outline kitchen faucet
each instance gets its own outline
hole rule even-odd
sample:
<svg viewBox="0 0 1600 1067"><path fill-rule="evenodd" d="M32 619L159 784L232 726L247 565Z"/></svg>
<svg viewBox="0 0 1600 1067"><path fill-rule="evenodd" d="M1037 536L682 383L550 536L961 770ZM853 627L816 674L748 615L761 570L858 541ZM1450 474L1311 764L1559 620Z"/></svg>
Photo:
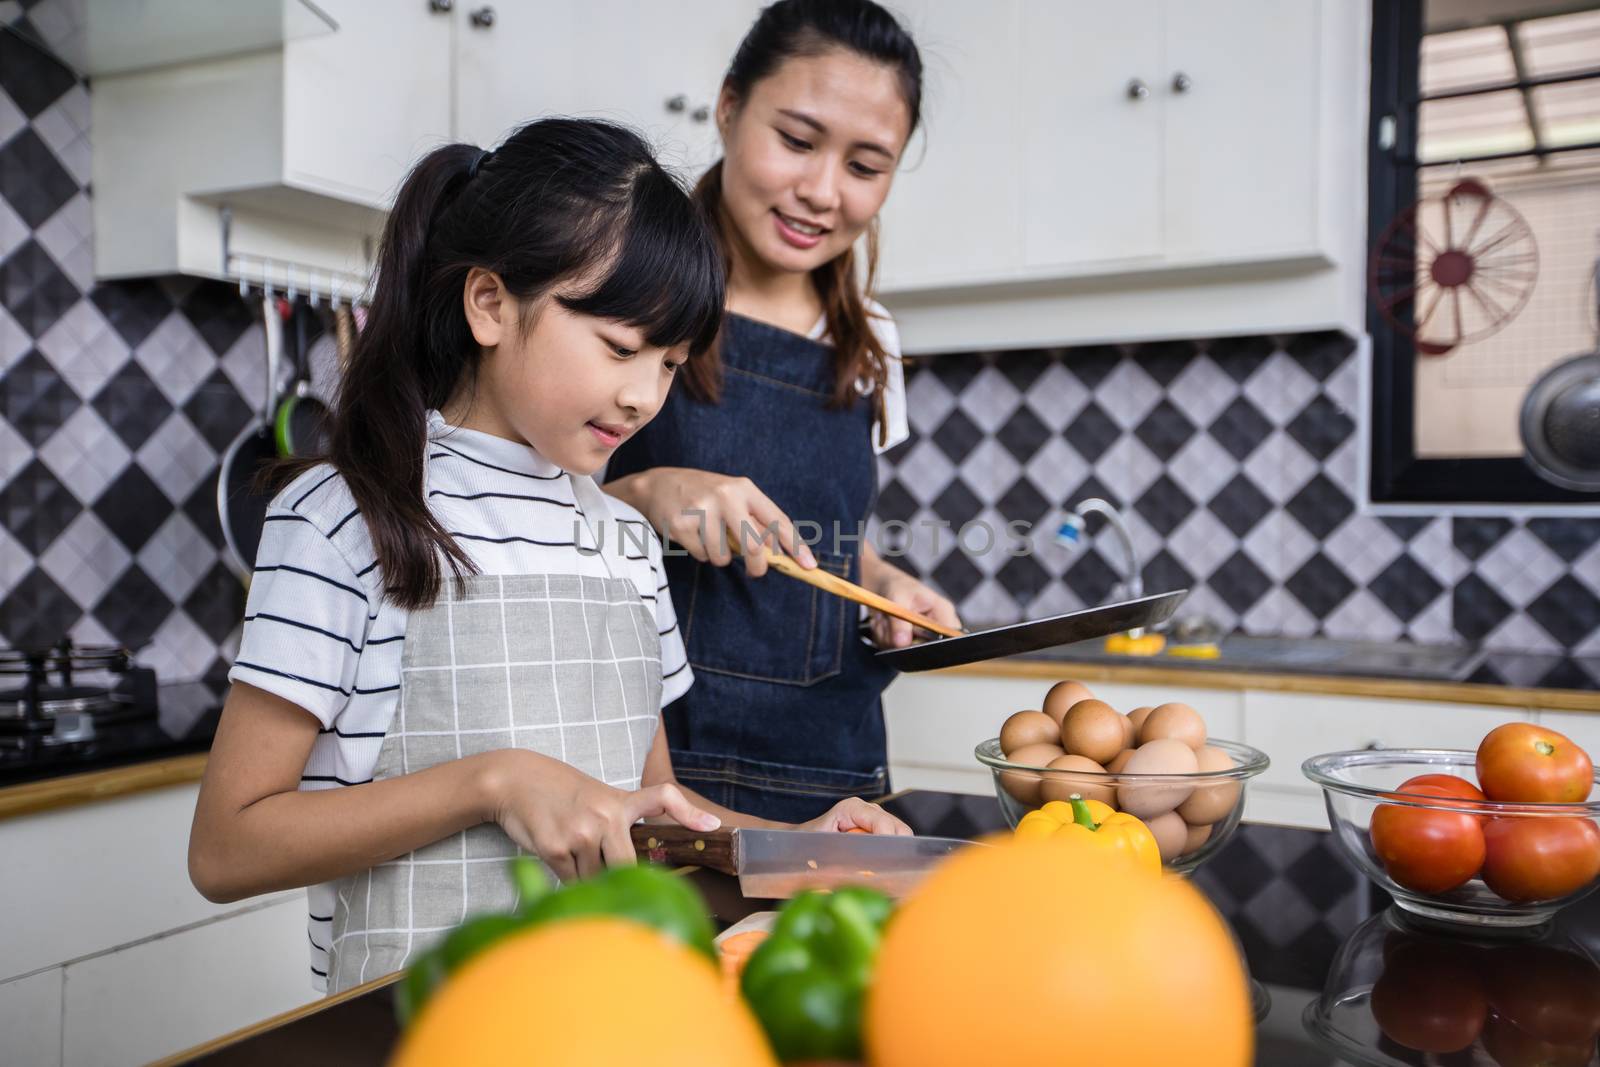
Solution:
<svg viewBox="0 0 1600 1067"><path fill-rule="evenodd" d="M1089 513L1101 513L1117 534L1123 550L1123 582L1127 599L1138 599L1144 595L1141 570L1132 539L1126 524L1118 509L1106 500L1099 498L1088 498L1079 502L1064 519L1057 532L1056 539L1059 544L1071 546L1087 543L1086 519ZM1144 635L1143 627L1128 631L1128 637L1136 641Z"/></svg>

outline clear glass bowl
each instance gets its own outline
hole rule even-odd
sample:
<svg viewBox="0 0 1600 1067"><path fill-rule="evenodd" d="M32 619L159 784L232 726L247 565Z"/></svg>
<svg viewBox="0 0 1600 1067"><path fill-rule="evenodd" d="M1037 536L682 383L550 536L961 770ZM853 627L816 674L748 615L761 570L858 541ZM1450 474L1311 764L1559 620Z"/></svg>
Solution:
<svg viewBox="0 0 1600 1067"><path fill-rule="evenodd" d="M1009 762L1004 757L997 737L980 743L975 750L976 758L991 770L996 794L1008 825L1014 828L1024 815L1051 799L1061 799L1073 792L1098 799L1113 798L1113 806L1122 809L1116 799L1140 793L1178 793L1191 798L1201 795L1213 798L1209 806L1217 816L1205 825L1210 828L1204 839L1163 863L1167 870L1182 874L1193 871L1223 848L1237 826L1243 809L1244 791L1249 779L1267 769L1270 760L1263 752L1241 743L1211 738L1206 743L1227 753L1236 765L1226 770L1167 775L1098 773L1052 769Z"/></svg>
<svg viewBox="0 0 1600 1067"><path fill-rule="evenodd" d="M1474 751L1433 749L1381 749L1329 753L1308 759L1301 767L1305 776L1322 787L1332 831L1342 851L1369 878L1390 894L1402 909L1427 919L1485 927L1527 927L1546 922L1565 906L1584 897L1596 887L1597 878L1547 898L1510 900L1491 890L1480 875L1455 888L1439 893L1424 892L1398 883L1374 850L1370 829L1375 811L1385 806L1467 815L1486 820L1583 819L1599 836L1600 800L1581 803L1526 803L1460 800L1395 792L1401 783L1424 773L1447 773L1476 784Z"/></svg>

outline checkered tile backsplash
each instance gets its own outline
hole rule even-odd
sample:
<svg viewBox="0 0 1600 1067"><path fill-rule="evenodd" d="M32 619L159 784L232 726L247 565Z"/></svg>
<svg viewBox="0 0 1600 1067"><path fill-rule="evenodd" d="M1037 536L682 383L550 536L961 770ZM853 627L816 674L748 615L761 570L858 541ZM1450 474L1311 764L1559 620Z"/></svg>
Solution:
<svg viewBox="0 0 1600 1067"><path fill-rule="evenodd" d="M1359 353L1345 335L1319 332L1277 340L1261 337L1040 351L941 355L912 361L907 379L912 438L881 458L875 543L903 553L900 561L953 598L967 623L1010 622L1093 605L1118 592L1120 549L1092 516L1088 545L1065 547L1054 542L1064 511L1085 497L1103 497L1125 511L1148 590L1193 589L1181 612L1200 612L1251 634L1475 644L1520 651L1600 654L1600 519L1452 517L1429 512L1376 518L1359 509ZM1030 523L1029 551L1008 552L1007 523ZM955 549L955 532L970 522L965 551ZM985 528L1001 534L989 552Z"/></svg>
<svg viewBox="0 0 1600 1067"><path fill-rule="evenodd" d="M261 403L265 353L261 327L235 288L181 278L94 283L91 239L88 88L16 36L0 30L0 645L46 645L68 633L80 642L125 644L167 681L221 674L235 645L243 607L242 585L220 561L221 536L214 504L219 456Z"/></svg>

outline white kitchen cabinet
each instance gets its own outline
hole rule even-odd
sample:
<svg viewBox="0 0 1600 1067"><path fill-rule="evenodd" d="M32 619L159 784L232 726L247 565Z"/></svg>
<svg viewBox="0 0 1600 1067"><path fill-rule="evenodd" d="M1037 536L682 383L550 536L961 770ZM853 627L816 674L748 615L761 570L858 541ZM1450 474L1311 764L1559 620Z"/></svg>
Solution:
<svg viewBox="0 0 1600 1067"><path fill-rule="evenodd" d="M0 983L0 1039L3 1043L4 1062L33 1067L61 1067L63 975L61 967Z"/></svg>
<svg viewBox="0 0 1600 1067"><path fill-rule="evenodd" d="M95 267L99 278L179 273L222 278L237 270L259 280L263 258L297 263L323 276L291 279L279 268L271 280L330 287L327 275L338 275L348 288L370 274L372 250L393 191L414 159L451 133L452 20L413 0L332 0L324 5L340 26L333 34L284 42L283 46L236 56L95 79L92 94Z"/></svg>
<svg viewBox="0 0 1600 1067"><path fill-rule="evenodd" d="M979 4L929 0L906 0L893 6L915 37L925 66L921 125L909 143L882 213L881 278L908 279L939 272L962 271L981 277L1004 272L1020 259L1023 233L1020 193L1024 169L1018 166L1024 110L1019 107L1019 68L1015 62L1021 43L1021 4L1016 0Z"/></svg>
<svg viewBox="0 0 1600 1067"><path fill-rule="evenodd" d="M336 33L286 42L283 52L283 178L289 185L377 208L386 208L407 168L426 150L451 138L452 128L453 29L450 14L431 11L425 0L346 0L326 5L340 26Z"/></svg>
<svg viewBox="0 0 1600 1067"><path fill-rule="evenodd" d="M48 1055L15 1059L17 1063L58 1063L66 1063L133 1064L181 1049L316 998L309 979L304 892L294 891L223 905L205 901L189 882L185 857L198 786L185 785L0 820L0 855L27 858L0 868L0 963L0 1061L9 1065L14 1047L43 1049ZM12 1020L21 1017L27 1025L13 1029Z"/></svg>
<svg viewBox="0 0 1600 1067"><path fill-rule="evenodd" d="M1023 0L1020 106L1024 117L1021 151L1024 228L1022 271L1095 261L1140 261L1163 253L1161 198L1163 182L1178 165L1163 158L1163 97L1148 86L1162 66L1162 0L1128 0L1112 5L1081 5ZM1143 98L1130 90L1143 85Z"/></svg>
<svg viewBox="0 0 1600 1067"><path fill-rule="evenodd" d="M1160 201L1164 254L1173 262L1235 261L1318 254L1317 229L1321 200L1317 147L1319 94L1322 90L1318 0L1168 0L1164 6L1164 59L1151 86L1151 99L1161 101L1164 162Z"/></svg>
<svg viewBox="0 0 1600 1067"><path fill-rule="evenodd" d="M980 106L929 110L925 159L915 144L882 213L884 258L878 294L897 320L905 350L922 354L1336 329L1363 333L1370 5L1312 0L1141 0L1099 5L1003 0L965 17L991 20L978 43L933 56L924 75L929 100L986 85L994 95ZM946 10L926 20L934 27L958 17ZM1148 95L1128 95L1136 80Z"/></svg>
<svg viewBox="0 0 1600 1067"><path fill-rule="evenodd" d="M491 25L481 25L463 3L456 5L465 18L457 27L456 131L459 139L490 146L528 119L551 115L573 115L611 119L634 126L648 137L664 162L693 178L720 154L714 116L716 94L735 49L762 7L756 0L723 0L710 4L689 0L561 0L547 3L496 6Z"/></svg>
<svg viewBox="0 0 1600 1067"><path fill-rule="evenodd" d="M307 963L304 896L295 893L231 916L65 966L62 1005L62 1067L132 1067L187 1049L321 998L311 987Z"/></svg>
<svg viewBox="0 0 1600 1067"><path fill-rule="evenodd" d="M1331 252L1318 243L1326 190L1319 181L1321 98L1326 91L1320 0L1130 0L1112 5L1061 4L1048 0L1012 0L979 8L926 1L908 13L923 50L934 52L924 79L931 100L976 91L983 95L950 110L929 109L926 160L901 174L883 215L886 247L908 246L886 257L881 288L886 293L1143 273L1255 262L1328 261ZM960 33L981 42L939 54L937 40Z"/></svg>

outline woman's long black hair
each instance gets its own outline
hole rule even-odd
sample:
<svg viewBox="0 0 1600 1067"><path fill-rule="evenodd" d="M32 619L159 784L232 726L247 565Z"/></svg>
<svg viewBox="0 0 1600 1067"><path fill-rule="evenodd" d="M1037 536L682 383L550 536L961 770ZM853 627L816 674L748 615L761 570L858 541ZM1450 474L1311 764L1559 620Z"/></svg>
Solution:
<svg viewBox="0 0 1600 1067"><path fill-rule="evenodd" d="M597 276L584 292L560 292L555 299L574 312L624 322L641 330L653 347L689 344L691 358L709 349L720 326L724 296L723 263L702 212L634 131L598 120L547 119L523 125L490 154L462 143L437 148L419 162L404 180L386 224L367 323L355 345L333 415L327 458L347 482L368 529L388 594L402 606L418 609L436 600L442 578L441 559L459 576L474 569L467 555L428 510L423 487L428 411L444 405L476 371L481 354L464 315L463 294L468 272L476 266L496 273L525 308L560 284Z"/></svg>
<svg viewBox="0 0 1600 1067"><path fill-rule="evenodd" d="M893 68L909 115L908 135L920 125L923 62L914 39L893 14L872 0L778 0L763 9L735 53L722 83L741 101L748 99L752 89L790 59L843 50ZM871 314L866 301L874 286L878 255L878 230L875 218L867 230L865 286L858 276L853 247L812 271L812 280L823 305L828 337L834 348L835 387L832 403L847 407L857 397L857 383L864 379L874 383L880 438L887 430L883 409L888 356L871 325ZM700 180L694 192L728 252L719 207L722 195L722 161L715 163ZM716 400L720 391L720 364L715 358L685 367L686 386L701 399Z"/></svg>

